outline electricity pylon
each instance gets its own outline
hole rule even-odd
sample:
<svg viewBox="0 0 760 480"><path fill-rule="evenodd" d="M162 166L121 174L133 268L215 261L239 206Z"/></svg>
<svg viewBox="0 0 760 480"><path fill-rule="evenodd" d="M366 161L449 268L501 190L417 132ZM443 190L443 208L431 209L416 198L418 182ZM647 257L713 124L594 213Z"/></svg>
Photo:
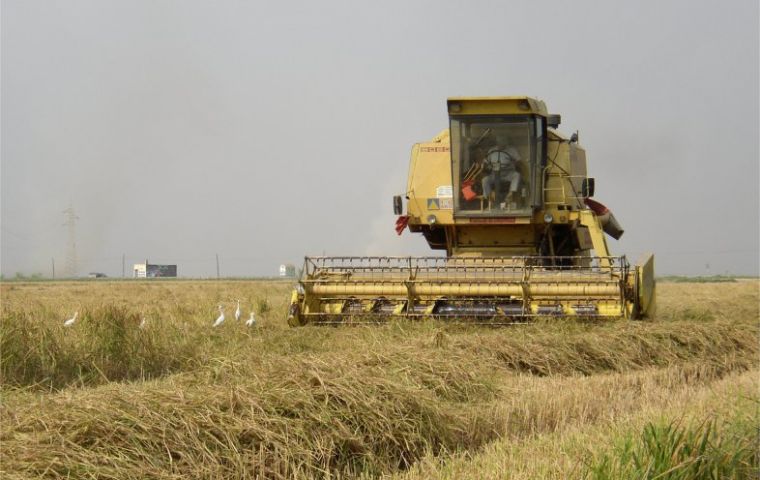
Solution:
<svg viewBox="0 0 760 480"><path fill-rule="evenodd" d="M66 220L63 225L68 228L69 242L66 260L65 276L70 277L76 277L78 272L78 265L76 246L76 228L75 223L79 218L75 213L74 209L71 206L63 211Z"/></svg>

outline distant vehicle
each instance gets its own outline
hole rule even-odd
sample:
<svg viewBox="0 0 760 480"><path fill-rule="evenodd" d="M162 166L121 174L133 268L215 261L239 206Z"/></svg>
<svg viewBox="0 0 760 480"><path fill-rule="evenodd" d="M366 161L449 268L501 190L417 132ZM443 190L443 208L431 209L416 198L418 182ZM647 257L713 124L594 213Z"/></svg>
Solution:
<svg viewBox="0 0 760 480"><path fill-rule="evenodd" d="M106 274L98 272L91 272L88 274L88 278L106 278L107 276Z"/></svg>

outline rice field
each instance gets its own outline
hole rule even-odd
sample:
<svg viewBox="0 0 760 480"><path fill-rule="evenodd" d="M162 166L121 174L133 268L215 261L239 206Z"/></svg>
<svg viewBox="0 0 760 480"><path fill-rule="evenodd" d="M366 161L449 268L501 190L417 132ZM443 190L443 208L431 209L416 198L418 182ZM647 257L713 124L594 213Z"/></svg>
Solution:
<svg viewBox="0 0 760 480"><path fill-rule="evenodd" d="M91 478L95 479L264 478L589 478L758 478L758 377L760 281L744 278L735 282L659 282L656 320L599 322L547 319L508 328L465 327L432 321L349 328L287 327L284 317L291 284L279 281L1 282L0 353L0 475L4 478ZM226 322L213 329L218 304L225 305ZM236 322L232 316L239 298L244 318ZM243 322L254 310L257 326L248 329ZM62 326L76 311L80 312L73 326Z"/></svg>

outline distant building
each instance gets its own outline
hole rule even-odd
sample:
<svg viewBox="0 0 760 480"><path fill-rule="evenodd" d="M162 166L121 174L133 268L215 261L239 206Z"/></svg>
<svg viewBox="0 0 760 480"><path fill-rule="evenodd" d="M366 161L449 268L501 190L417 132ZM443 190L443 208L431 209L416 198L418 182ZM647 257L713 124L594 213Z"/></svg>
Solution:
<svg viewBox="0 0 760 480"><path fill-rule="evenodd" d="M281 266L280 264L279 275L281 277L295 277L295 266L291 264L282 264Z"/></svg>
<svg viewBox="0 0 760 480"><path fill-rule="evenodd" d="M149 264L147 258L145 263L138 264L134 264L133 274L133 278L154 278L177 277L177 265L165 265Z"/></svg>
<svg viewBox="0 0 760 480"><path fill-rule="evenodd" d="M107 275L103 273L97 272L91 272L88 274L88 278L103 278L107 277Z"/></svg>

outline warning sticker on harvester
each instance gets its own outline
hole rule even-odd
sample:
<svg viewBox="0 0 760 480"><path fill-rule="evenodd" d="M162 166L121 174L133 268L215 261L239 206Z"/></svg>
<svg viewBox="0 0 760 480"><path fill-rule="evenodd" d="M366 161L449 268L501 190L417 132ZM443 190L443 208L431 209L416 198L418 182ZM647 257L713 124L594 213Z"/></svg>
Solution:
<svg viewBox="0 0 760 480"><path fill-rule="evenodd" d="M453 198L429 198L426 205L428 210L451 209L453 208Z"/></svg>
<svg viewBox="0 0 760 480"><path fill-rule="evenodd" d="M453 197L453 190L452 185L441 185L443 186L438 186L436 189L436 197L439 198Z"/></svg>

